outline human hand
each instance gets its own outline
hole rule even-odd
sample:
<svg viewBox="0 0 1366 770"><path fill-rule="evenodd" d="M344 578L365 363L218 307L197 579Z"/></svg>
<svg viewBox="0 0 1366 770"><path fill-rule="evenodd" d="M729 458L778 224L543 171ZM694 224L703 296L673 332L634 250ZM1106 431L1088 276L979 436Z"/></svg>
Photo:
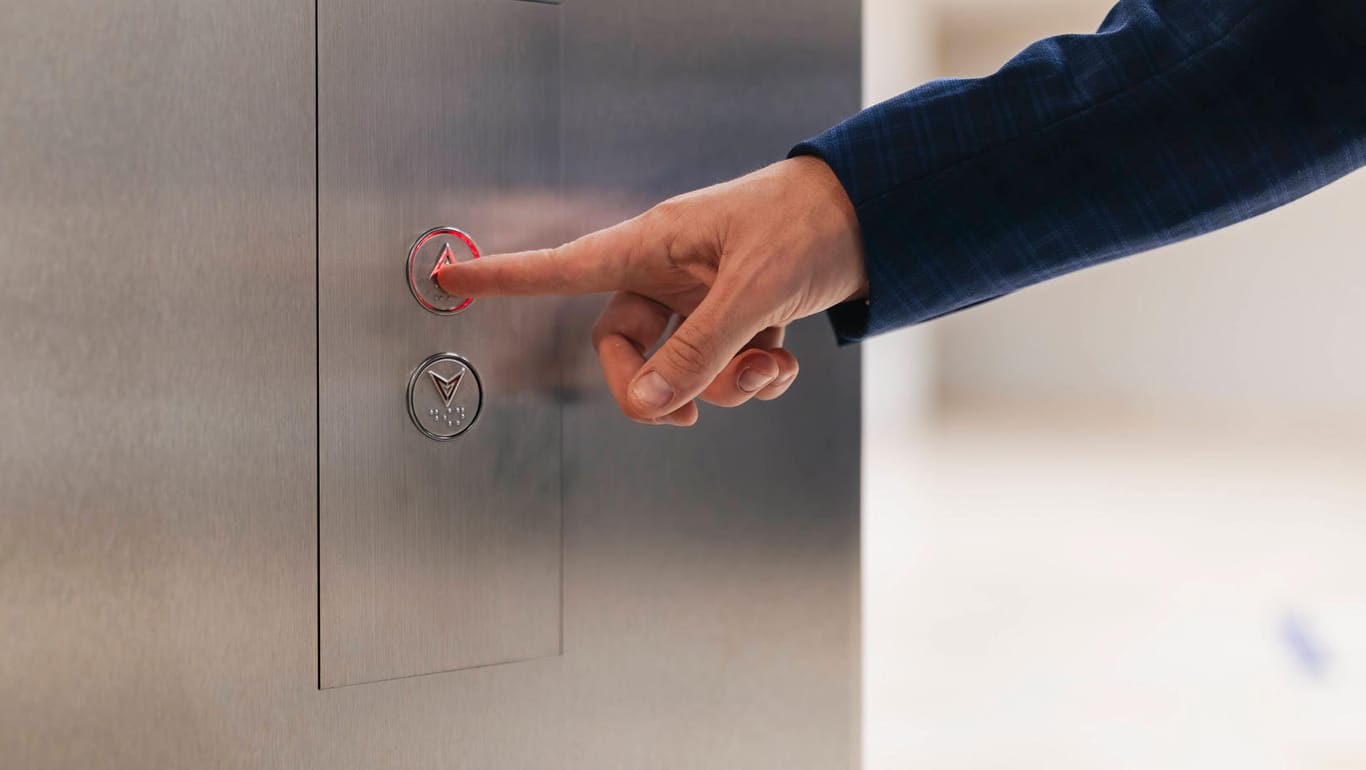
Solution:
<svg viewBox="0 0 1366 770"><path fill-rule="evenodd" d="M593 329L593 342L613 396L626 416L643 423L691 426L698 420L697 398L724 407L738 406L753 398L772 400L784 394L798 373L798 360L782 346L786 324L866 294L867 282L858 222L852 205L834 173L819 159L799 156L724 183L673 198L632 219L555 248L487 257L442 268L437 279L444 291L456 296L575 294L616 291ZM675 313L684 320L652 356L645 356L666 332Z"/></svg>

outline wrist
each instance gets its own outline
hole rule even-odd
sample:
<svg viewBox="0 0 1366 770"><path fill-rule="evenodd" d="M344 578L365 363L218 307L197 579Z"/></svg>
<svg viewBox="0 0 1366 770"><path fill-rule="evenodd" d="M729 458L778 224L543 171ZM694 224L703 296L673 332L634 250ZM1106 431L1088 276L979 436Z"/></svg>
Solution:
<svg viewBox="0 0 1366 770"><path fill-rule="evenodd" d="M814 156L796 156L781 162L791 164L815 200L811 208L823 234L822 240L830 251L831 267L835 268L841 301L864 300L870 295L861 229L855 207L845 188L833 170L824 160Z"/></svg>

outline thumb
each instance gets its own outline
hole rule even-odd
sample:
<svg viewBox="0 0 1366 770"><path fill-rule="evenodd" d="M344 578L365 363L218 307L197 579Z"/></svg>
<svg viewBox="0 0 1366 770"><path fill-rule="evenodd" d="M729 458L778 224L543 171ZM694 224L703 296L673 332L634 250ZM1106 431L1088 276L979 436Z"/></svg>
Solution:
<svg viewBox="0 0 1366 770"><path fill-rule="evenodd" d="M702 302L637 373L628 390L628 401L635 418L655 419L671 413L698 396L742 349L766 325L744 309L745 302L731 298L714 286Z"/></svg>

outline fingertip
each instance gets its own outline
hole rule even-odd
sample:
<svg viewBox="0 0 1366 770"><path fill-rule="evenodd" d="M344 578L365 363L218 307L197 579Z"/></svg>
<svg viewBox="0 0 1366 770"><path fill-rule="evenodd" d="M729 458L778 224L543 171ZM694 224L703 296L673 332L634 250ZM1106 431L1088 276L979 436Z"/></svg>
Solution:
<svg viewBox="0 0 1366 770"><path fill-rule="evenodd" d="M753 396L757 399L764 401L772 401L782 396L789 390L796 378L796 373L790 376L778 379Z"/></svg>
<svg viewBox="0 0 1366 770"><path fill-rule="evenodd" d="M657 370L647 370L638 374L628 387L628 404L640 417L657 418L667 409L677 396L677 389Z"/></svg>
<svg viewBox="0 0 1366 770"><path fill-rule="evenodd" d="M658 419L657 423L676 427L693 427L698 421L700 416L700 412L695 402L690 401L682 407L663 417Z"/></svg>
<svg viewBox="0 0 1366 770"><path fill-rule="evenodd" d="M799 374L800 367L796 358L788 350L781 348L777 348L768 351L774 358L780 370L778 376L758 393L753 397L765 401L771 401L783 395L791 386Z"/></svg>
<svg viewBox="0 0 1366 770"><path fill-rule="evenodd" d="M702 392L699 397L703 400L714 405L728 408L741 406L782 374L779 364L769 352L761 349L749 349L736 356Z"/></svg>
<svg viewBox="0 0 1366 770"><path fill-rule="evenodd" d="M744 356L735 378L735 385L740 393L750 396L760 391L780 376L780 368L778 362L765 351L755 351L755 353Z"/></svg>
<svg viewBox="0 0 1366 770"><path fill-rule="evenodd" d="M454 296L472 296L471 292L463 285L462 274L466 272L464 266L458 264L441 266L436 274L436 282L443 291Z"/></svg>

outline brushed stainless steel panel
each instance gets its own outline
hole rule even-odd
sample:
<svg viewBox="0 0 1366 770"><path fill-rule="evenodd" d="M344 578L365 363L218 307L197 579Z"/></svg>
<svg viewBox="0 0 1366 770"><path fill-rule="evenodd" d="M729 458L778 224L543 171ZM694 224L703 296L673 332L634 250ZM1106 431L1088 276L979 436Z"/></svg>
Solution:
<svg viewBox="0 0 1366 770"><path fill-rule="evenodd" d="M688 431L660 430L623 421L604 389L585 333L600 301L578 302L569 379L583 396L565 410L565 657L586 671L590 696L610 697L631 741L601 734L588 717L580 730L592 753L622 767L688 767L857 768L860 764L859 585L860 351L837 348L823 317L793 325L787 342L802 362L801 374L783 399L732 410L704 407L699 425ZM565 181L576 232L611 223L668 196L735 176L781 158L792 144L857 111L859 100L859 4L848 0L585 0L565 5ZM687 712L686 704L708 703L709 716ZM615 675L618 686L599 683Z"/></svg>
<svg viewBox="0 0 1366 770"><path fill-rule="evenodd" d="M319 227L321 512L320 517L321 684L328 687L522 660L560 653L560 377L553 301L480 300L453 317L432 315L419 305L410 291L406 262L412 242L435 225L453 224L473 236L485 252L519 247L543 237L559 202L560 7L495 0L402 0L380 4L328 4L319 8ZM478 422L453 441L436 443L415 430L404 400L410 374L428 355L456 351L476 368L485 393Z"/></svg>
<svg viewBox="0 0 1366 770"><path fill-rule="evenodd" d="M565 383L563 656L352 687L318 690L318 528L313 4L297 0L173 3L158 0L26 0L0 9L0 742L6 767L40 768L658 768L665 770L780 767L807 770L858 766L857 352L835 350L820 319L793 332L804 372L784 400L731 412L707 409L698 431L660 431L625 423L605 396L586 338L596 299L557 309ZM559 7L563 25L563 145L569 221L526 240L546 243L640 209L663 195L754 168L857 107L859 18L853 0L575 0ZM373 13L371 2L323 0L324 9ZM459 80L433 57L431 83ZM401 283L402 242L386 280ZM396 149L366 146L376 164ZM522 340L551 348L550 334Z"/></svg>
<svg viewBox="0 0 1366 770"><path fill-rule="evenodd" d="M271 754L261 724L314 709L298 699L299 685L315 688L315 454L313 5L298 0L179 4L160 0L36 0L0 6L0 761L11 768L118 768L246 766Z"/></svg>

